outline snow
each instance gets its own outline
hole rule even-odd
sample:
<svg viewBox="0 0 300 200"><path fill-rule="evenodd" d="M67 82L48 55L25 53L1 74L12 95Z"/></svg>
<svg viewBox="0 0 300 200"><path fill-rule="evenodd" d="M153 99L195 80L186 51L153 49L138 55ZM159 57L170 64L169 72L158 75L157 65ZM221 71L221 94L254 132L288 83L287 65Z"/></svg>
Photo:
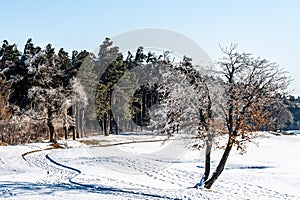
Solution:
<svg viewBox="0 0 300 200"><path fill-rule="evenodd" d="M120 135L102 136L95 136L81 140L100 140L100 144L87 145L79 141L65 140L59 141L60 145L67 148L61 149L50 149L49 143L40 143L12 146L0 146L0 199L81 199L85 198L92 199L300 199L300 139L299 135L287 135L277 136L265 133L266 137L260 139L248 145L246 154L240 156L237 151L233 150L223 173L210 190L202 188L198 189L192 188L200 179L204 169L204 151L196 151L187 149L188 143L186 138L175 137L168 140L163 136L154 136L150 134L138 134L129 133ZM216 166L222 151L213 150L212 169Z"/></svg>

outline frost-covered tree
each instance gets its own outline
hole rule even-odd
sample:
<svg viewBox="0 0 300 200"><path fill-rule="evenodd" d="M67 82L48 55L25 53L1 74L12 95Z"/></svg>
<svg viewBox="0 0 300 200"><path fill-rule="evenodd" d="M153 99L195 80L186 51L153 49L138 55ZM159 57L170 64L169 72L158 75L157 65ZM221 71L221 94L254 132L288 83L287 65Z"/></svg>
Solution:
<svg viewBox="0 0 300 200"><path fill-rule="evenodd" d="M163 77L159 87L160 96L162 97L157 109L153 110L154 116L152 116L152 121L156 126L156 128L161 127L162 131L172 135L173 132L187 134L197 138L197 140L193 147L199 149L205 147L205 162L204 173L200 181L201 182L195 186L197 187L207 180L210 172L210 159L213 140L217 132L213 122L217 119L211 98L212 94L216 94L216 91L219 85L213 84L215 80L207 74L203 74L191 64L191 59L184 56L183 60L179 63L174 63L169 68L165 68L165 71L160 71Z"/></svg>
<svg viewBox="0 0 300 200"><path fill-rule="evenodd" d="M222 60L218 63L220 67L220 77L222 78L223 90L220 94L223 100L219 103L218 107L221 112L223 120L223 128L222 133L228 135L227 143L223 154L213 174L205 183L204 188L210 188L220 175L224 169L227 160L233 146L236 145L238 149L244 150L245 143L256 137L256 131L264 126L268 126L272 121L272 114L270 105L275 102L282 103L279 94L285 94L289 80L285 72L275 63L273 63L261 58L254 58L251 54L243 53L238 53L236 50L236 45L233 45L228 48L223 48L222 51L225 55Z"/></svg>
<svg viewBox="0 0 300 200"><path fill-rule="evenodd" d="M61 127L66 126L66 118L65 111L71 104L69 96L72 92L71 82L70 82L74 75L68 55L62 48L56 55L54 49L49 43L43 51L38 47L35 48L30 40L28 40L23 53L20 64L15 68L17 69L10 79L13 82L11 92L9 98L12 107L16 108L14 114L15 115L24 115L29 116L32 120L45 121L49 129L51 142L55 142L54 123L54 118L56 121L63 120Z"/></svg>
<svg viewBox="0 0 300 200"><path fill-rule="evenodd" d="M65 137L67 137L67 129L74 125L74 119L70 112L70 106L74 104L79 104L86 107L85 97L86 93L82 92L82 88L79 82L74 79L82 63L83 58L81 53L75 55L70 59L67 52L61 49L56 53L49 43L43 51L39 46L35 47L31 39L28 39L23 52L19 52L15 44L12 45L5 41L0 49L0 69L1 105L3 105L2 111L10 115L1 115L1 119L6 118L7 123L2 121L3 126L10 127L11 132L17 135L24 131L31 132L35 132L39 130L36 126L43 124L47 124L50 134L50 142L55 140L54 126L58 127L64 131ZM19 130L16 124L18 124L22 127L28 127ZM17 127L13 128L14 124Z"/></svg>
<svg viewBox="0 0 300 200"><path fill-rule="evenodd" d="M67 73L67 69L70 65L68 57L66 52L61 49L56 56L54 49L50 44L47 45L45 50L42 51L33 58L30 62L28 68L28 72L32 80L32 84L28 92L28 96L30 100L30 106L28 111L34 120L46 120L49 129L50 135L50 142L54 142L55 140L54 124L53 120L64 113L67 108L70 107L71 103L67 97L67 89L70 83L70 78Z"/></svg>

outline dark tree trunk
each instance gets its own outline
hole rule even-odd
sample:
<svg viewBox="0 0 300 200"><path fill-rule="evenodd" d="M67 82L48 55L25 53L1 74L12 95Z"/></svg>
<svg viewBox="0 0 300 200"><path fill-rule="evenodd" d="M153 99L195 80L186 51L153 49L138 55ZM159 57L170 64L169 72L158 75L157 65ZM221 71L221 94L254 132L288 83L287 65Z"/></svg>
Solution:
<svg viewBox="0 0 300 200"><path fill-rule="evenodd" d="M201 186L203 186L203 185L208 178L210 174L210 168L211 170L210 166L211 158L212 140L212 135L210 134L208 134L206 142L205 159L205 164L203 177L202 175L200 182L195 185L196 189L197 188Z"/></svg>
<svg viewBox="0 0 300 200"><path fill-rule="evenodd" d="M113 114L112 109L111 111L112 105L112 95L113 89L109 89L108 98L109 107L110 109L108 111L108 118L109 128L109 132L108 134L116 133L116 122L114 117Z"/></svg>
<svg viewBox="0 0 300 200"><path fill-rule="evenodd" d="M99 121L101 134L104 134L104 128L102 127L104 127L103 123L103 119Z"/></svg>
<svg viewBox="0 0 300 200"><path fill-rule="evenodd" d="M75 137L76 132L75 134L76 119L76 105L77 104L73 105L68 109L68 115L72 116L73 120L72 119L72 124L68 127L70 127L69 130L72 131L72 138L73 140L77 139Z"/></svg>
<svg viewBox="0 0 300 200"><path fill-rule="evenodd" d="M202 178L203 183L204 182L208 179L210 172L210 166L211 156L212 140L211 136L210 135L206 141L206 149L205 164L205 170L204 174Z"/></svg>
<svg viewBox="0 0 300 200"><path fill-rule="evenodd" d="M76 133L75 126L72 125L72 130L73 140L77 139L76 138Z"/></svg>
<svg viewBox="0 0 300 200"><path fill-rule="evenodd" d="M68 131L66 125L64 125L63 128L65 139L68 139Z"/></svg>
<svg viewBox="0 0 300 200"><path fill-rule="evenodd" d="M233 129L233 123L234 125L233 118L233 112L234 108L233 103L234 96L231 95L228 103L230 106L228 111L228 115L227 128L229 132L227 145L217 167L215 171L210 178L206 181L205 180L204 186L205 188L210 189L211 187L217 179L221 174L224 169L226 163L233 145L236 137L236 133ZM232 83L232 75L230 75L229 82L230 83Z"/></svg>
<svg viewBox="0 0 300 200"><path fill-rule="evenodd" d="M232 134L229 134L229 137L227 145L220 161L216 169L211 178L206 181L204 185L205 188L210 189L211 187L220 175L224 169L226 162L228 158L233 145L234 141Z"/></svg>
<svg viewBox="0 0 300 200"><path fill-rule="evenodd" d="M118 127L118 123L116 126L116 134L118 135L119 134Z"/></svg>
<svg viewBox="0 0 300 200"><path fill-rule="evenodd" d="M109 120L108 118L109 126L109 132L110 134L113 133L113 119L111 110L109 110L109 116L108 114Z"/></svg>
<svg viewBox="0 0 300 200"><path fill-rule="evenodd" d="M80 138L79 133L79 128L80 127L76 126L76 137L77 139Z"/></svg>
<svg viewBox="0 0 300 200"><path fill-rule="evenodd" d="M112 100L112 89L109 89L108 98L109 105L110 109L108 111L108 116L109 120L108 118L109 126L109 133L112 133L113 131L113 117L111 108Z"/></svg>
<svg viewBox="0 0 300 200"><path fill-rule="evenodd" d="M203 185L208 178L210 174L210 166L211 156L212 142L213 136L209 131L209 125L212 114L211 113L211 101L208 97L209 103L207 110L207 117L205 114L203 109L201 109L199 110L200 118L200 128L203 128L208 135L207 134L207 138L205 142L206 146L205 157L205 164L204 173L199 183L198 183L194 186L197 188Z"/></svg>
<svg viewBox="0 0 300 200"><path fill-rule="evenodd" d="M210 166L211 156L212 142L212 138L211 136L206 140L206 144L205 161L205 166L204 171L205 169L203 176L201 178L200 182L195 185L194 187L197 188L203 186L203 185L208 178L210 173L210 168L211 170Z"/></svg>
<svg viewBox="0 0 300 200"><path fill-rule="evenodd" d="M48 108L47 113L48 117L47 118L47 124L49 129L50 137L49 142L55 142L55 137L53 136L55 136L53 123L52 122L52 116L53 114L51 108Z"/></svg>
<svg viewBox="0 0 300 200"><path fill-rule="evenodd" d="M107 113L105 113L103 119L103 124L104 134L105 136L109 136L109 132L107 130Z"/></svg>

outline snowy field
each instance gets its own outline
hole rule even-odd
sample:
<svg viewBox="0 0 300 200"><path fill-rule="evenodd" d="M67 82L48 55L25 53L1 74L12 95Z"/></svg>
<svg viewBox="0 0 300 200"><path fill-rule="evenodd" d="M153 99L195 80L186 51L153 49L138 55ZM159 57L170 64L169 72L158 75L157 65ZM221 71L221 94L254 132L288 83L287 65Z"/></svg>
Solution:
<svg viewBox="0 0 300 200"><path fill-rule="evenodd" d="M50 149L49 143L45 143L11 146L0 146L0 199L69 199L193 199L300 199L300 135L287 135L277 136L269 134L258 140L259 144L253 143L248 145L248 152L244 155L240 155L233 149L223 173L210 190L192 188L199 180L203 172L203 152L189 150L184 148L188 142L174 139L166 141L163 136L154 136L145 134L141 136L134 134L122 134L124 135L98 136L93 138L85 139L85 143L70 140L66 141L58 141L65 149ZM212 168L214 168L218 159L221 154L221 150L215 150L213 154ZM100 140L100 144L96 143L94 139Z"/></svg>

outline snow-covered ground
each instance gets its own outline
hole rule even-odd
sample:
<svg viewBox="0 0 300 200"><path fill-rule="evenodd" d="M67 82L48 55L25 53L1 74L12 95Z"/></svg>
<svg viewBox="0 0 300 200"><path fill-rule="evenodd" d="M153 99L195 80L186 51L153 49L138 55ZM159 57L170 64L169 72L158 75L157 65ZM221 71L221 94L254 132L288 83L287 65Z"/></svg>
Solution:
<svg viewBox="0 0 300 200"><path fill-rule="evenodd" d="M189 142L176 138L167 139L162 136L153 136L149 134L138 135L134 134L124 134L122 135L112 135L108 137L96 136L85 140L91 141L89 145L76 141L59 141L64 149L49 149L49 144L45 143L0 147L0 199L84 199L214 199L300 199L300 135L288 135L276 136L268 133L264 138L257 140L259 144L249 143L246 155L240 155L234 149L229 158L226 168L211 190L191 188L199 181L203 172L203 152L189 150L184 148ZM212 169L216 164L222 151L216 149L213 153ZM98 145L96 139L100 141Z"/></svg>

